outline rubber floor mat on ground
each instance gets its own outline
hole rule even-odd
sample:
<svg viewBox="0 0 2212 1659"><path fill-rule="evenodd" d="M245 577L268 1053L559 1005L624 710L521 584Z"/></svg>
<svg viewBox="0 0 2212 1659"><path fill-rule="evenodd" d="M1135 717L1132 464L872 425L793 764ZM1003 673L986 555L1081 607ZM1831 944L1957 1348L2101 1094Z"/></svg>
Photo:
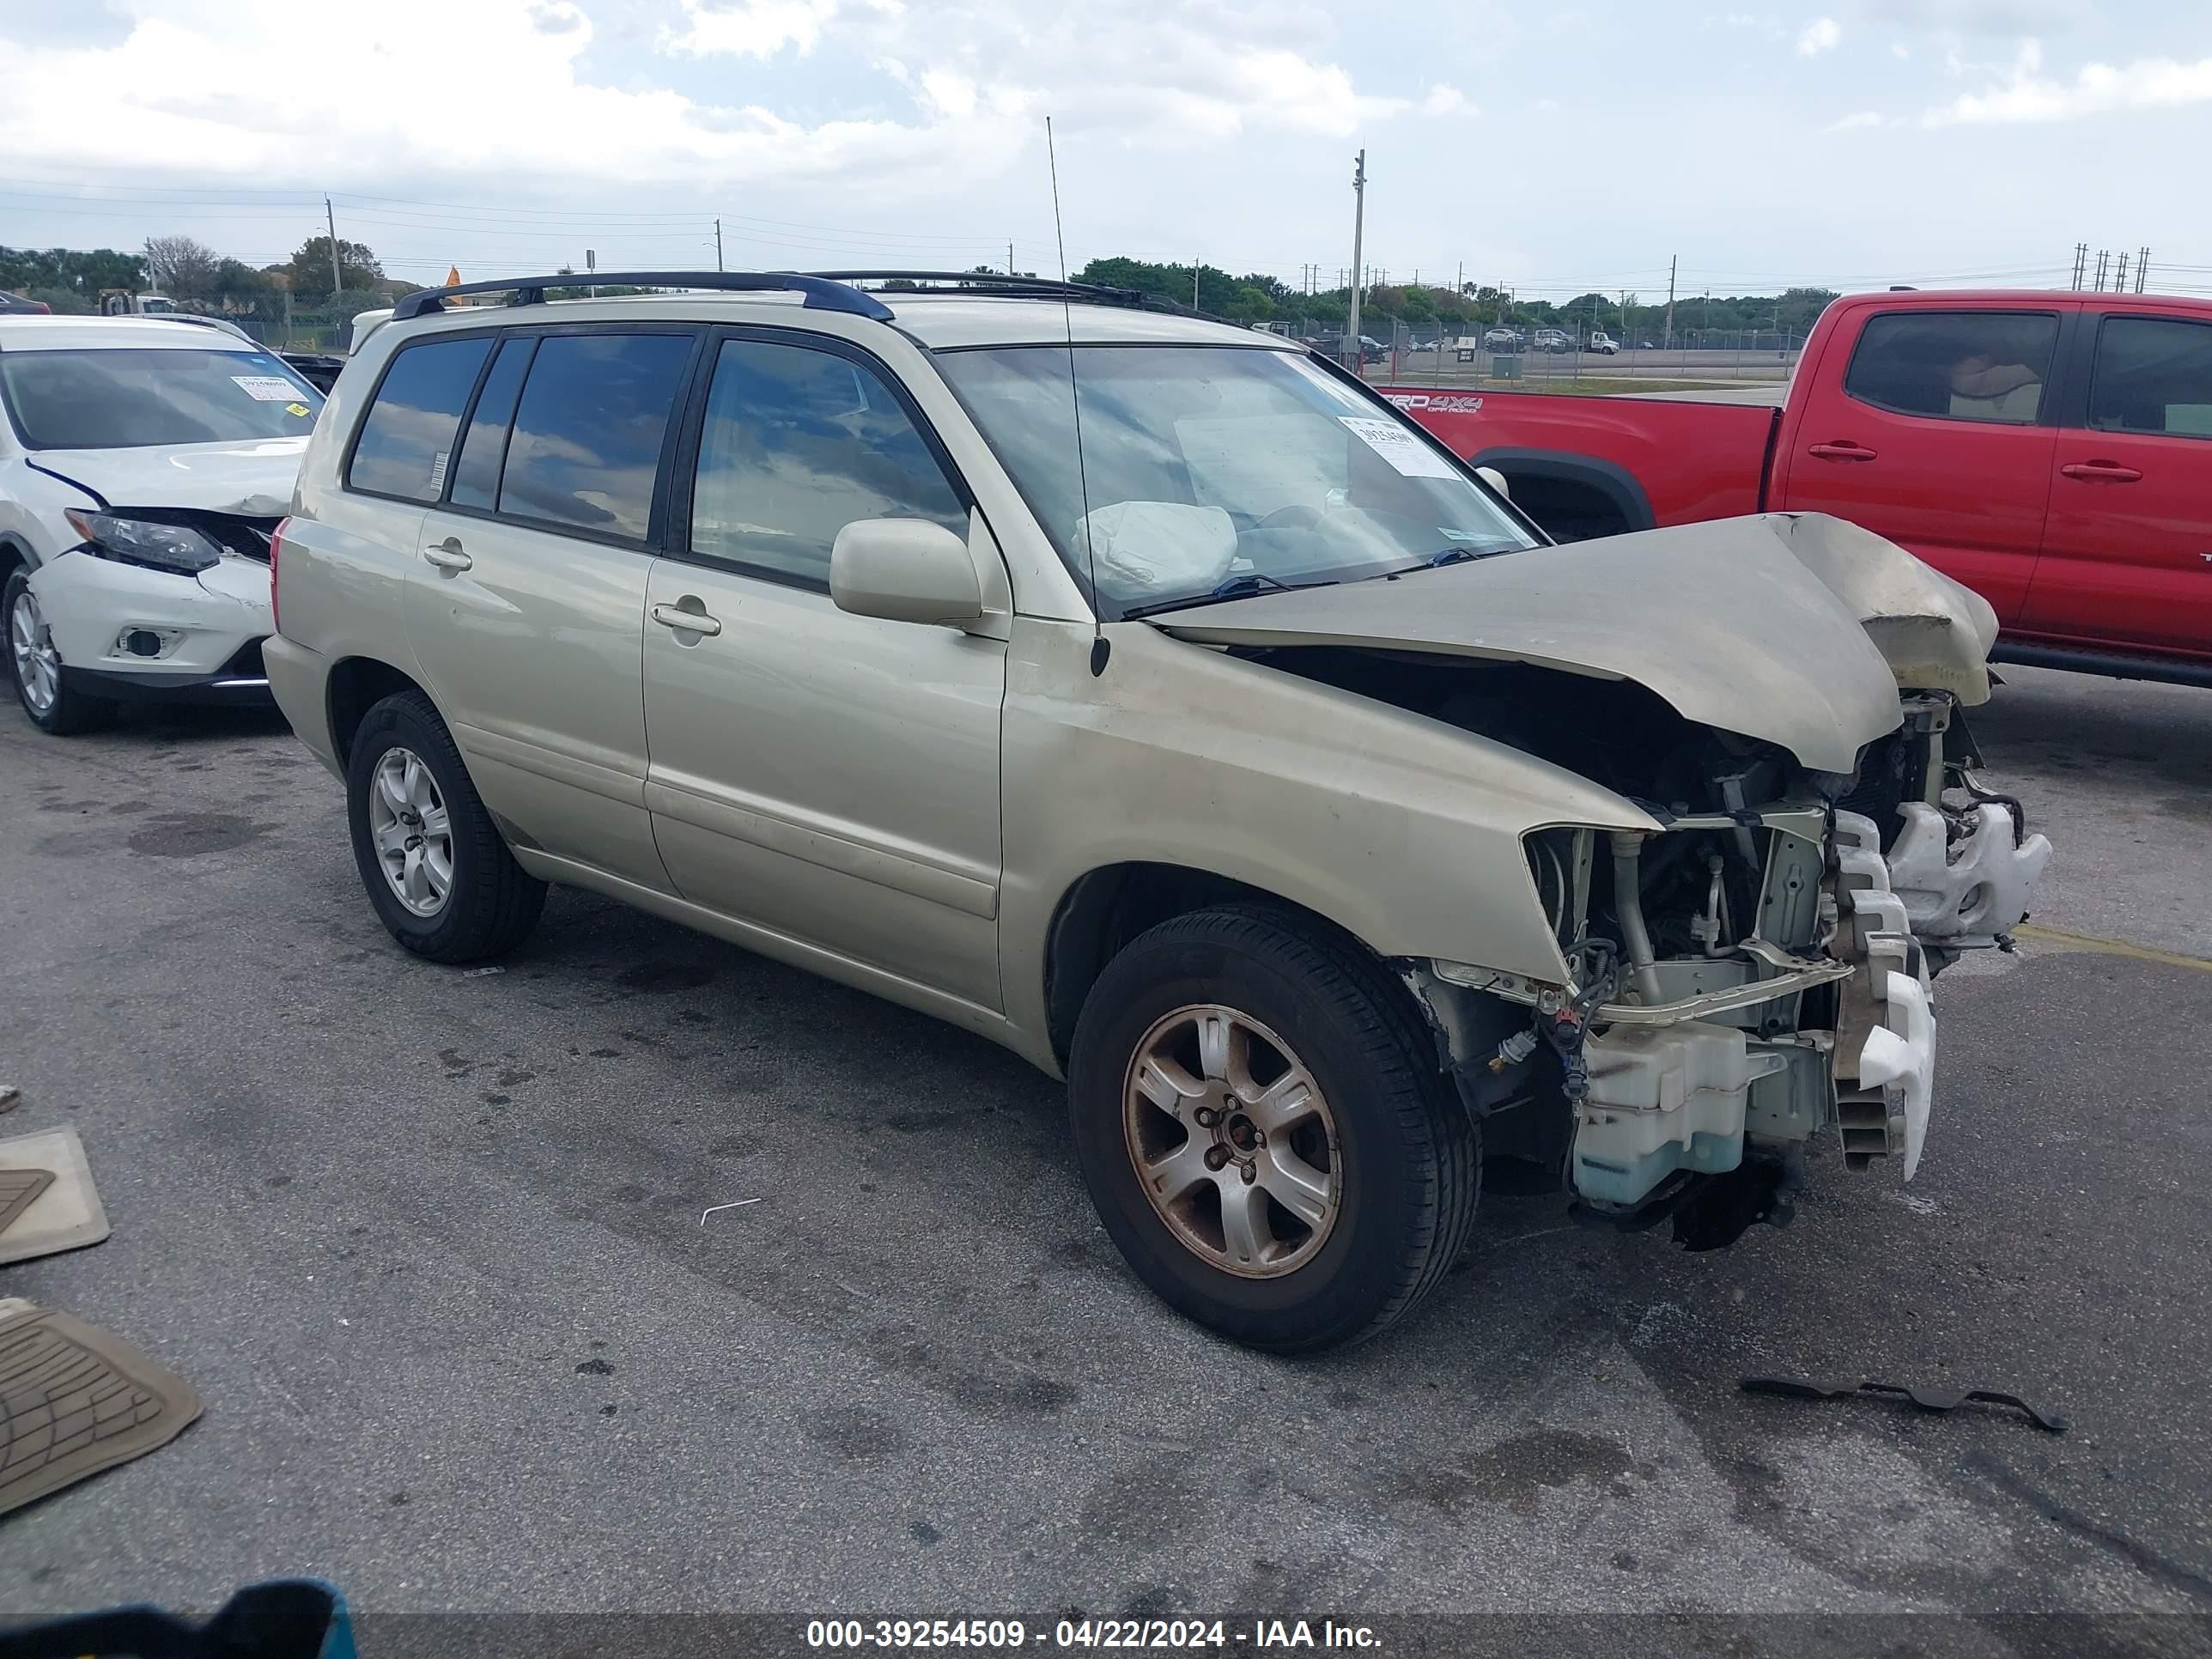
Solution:
<svg viewBox="0 0 2212 1659"><path fill-rule="evenodd" d="M189 1385L124 1341L58 1312L11 1297L0 1302L0 1514L4 1514L69 1485L166 1444L199 1415L203 1404Z"/></svg>
<svg viewBox="0 0 2212 1659"><path fill-rule="evenodd" d="M96 1243L109 1237L110 1227L75 1127L67 1126L0 1140L0 1265ZM33 1171L52 1177L12 1218L5 1218L9 1191Z"/></svg>

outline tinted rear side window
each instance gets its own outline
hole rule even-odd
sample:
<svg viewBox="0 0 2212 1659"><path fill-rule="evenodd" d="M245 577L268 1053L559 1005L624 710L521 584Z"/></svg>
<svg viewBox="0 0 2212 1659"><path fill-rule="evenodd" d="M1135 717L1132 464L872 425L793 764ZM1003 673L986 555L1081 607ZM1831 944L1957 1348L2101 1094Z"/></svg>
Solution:
<svg viewBox="0 0 2212 1659"><path fill-rule="evenodd" d="M535 341L527 337L505 340L480 392L454 466L450 501L456 505L489 510L495 507L513 414Z"/></svg>
<svg viewBox="0 0 2212 1659"><path fill-rule="evenodd" d="M460 416L492 343L486 337L426 341L404 348L394 356L363 422L347 477L351 488L425 502L434 501L440 495L457 436Z"/></svg>
<svg viewBox="0 0 2212 1659"><path fill-rule="evenodd" d="M2089 425L2111 431L2212 438L2212 324L2144 317L2107 318L2100 329L2090 392Z"/></svg>
<svg viewBox="0 0 2212 1659"><path fill-rule="evenodd" d="M1911 415L2000 423L2032 424L2039 416L2058 332L2058 319L2051 313L1915 311L1874 317L1868 322L1854 352L1844 384L1847 395L1884 410Z"/></svg>
<svg viewBox="0 0 2212 1659"><path fill-rule="evenodd" d="M540 341L516 410L497 502L500 513L633 540L647 536L663 443L694 343L691 336L626 333L548 336Z"/></svg>

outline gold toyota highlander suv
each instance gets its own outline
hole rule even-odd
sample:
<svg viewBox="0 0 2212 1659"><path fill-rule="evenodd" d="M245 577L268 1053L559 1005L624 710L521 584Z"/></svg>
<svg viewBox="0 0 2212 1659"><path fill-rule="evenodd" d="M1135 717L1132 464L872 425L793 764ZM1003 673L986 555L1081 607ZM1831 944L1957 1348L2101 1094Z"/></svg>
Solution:
<svg viewBox="0 0 2212 1659"><path fill-rule="evenodd" d="M1498 493L1359 381L1285 339L1195 318L1115 290L980 276L709 274L629 276L661 292L549 301L546 278L418 293L366 339L331 393L277 541L270 685L300 736L346 784L352 842L368 900L400 944L446 963L497 956L532 930L550 882L586 887L981 1032L1069 1083L1076 1156L1104 1224L1137 1273L1180 1311L1243 1343L1293 1352L1360 1339L1411 1309L1462 1249L1485 1175L1559 1191L1589 1223L1635 1229L1663 1218L1694 1248L1787 1219L1812 1147L1914 1170L1928 1127L1936 1043L1929 981L1964 951L2005 941L2050 848L1979 784L1962 709L1987 698L1990 608L1893 544L1827 517L1759 517L1553 546Z"/></svg>

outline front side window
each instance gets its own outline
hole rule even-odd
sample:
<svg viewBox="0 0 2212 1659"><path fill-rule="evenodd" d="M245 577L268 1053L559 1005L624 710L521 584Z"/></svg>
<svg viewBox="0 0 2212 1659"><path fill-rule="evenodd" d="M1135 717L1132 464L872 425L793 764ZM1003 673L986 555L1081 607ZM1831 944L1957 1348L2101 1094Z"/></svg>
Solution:
<svg viewBox="0 0 2212 1659"><path fill-rule="evenodd" d="M425 503L436 501L441 492L463 410L492 343L487 336L430 340L404 346L392 360L364 419L349 468L348 483L355 489Z"/></svg>
<svg viewBox="0 0 2212 1659"><path fill-rule="evenodd" d="M2089 398L2089 425L2106 431L2212 438L2212 324L2149 317L2110 317L2100 326Z"/></svg>
<svg viewBox="0 0 2212 1659"><path fill-rule="evenodd" d="M1844 380L1847 396L1893 413L2008 424L2033 424L2039 417L2059 329L2056 314L1980 311L1915 311L1875 316L1865 325Z"/></svg>
<svg viewBox="0 0 2212 1659"><path fill-rule="evenodd" d="M1514 519L1402 416L1376 405L1295 354L1238 346L1014 346L942 352L936 360L1070 568L1109 618L1228 592L1364 579L1465 557L1522 550L1537 544Z"/></svg>
<svg viewBox="0 0 2212 1659"><path fill-rule="evenodd" d="M832 544L846 524L876 518L921 518L965 535L968 513L920 433L880 377L870 368L824 350L760 341L731 340L721 346L706 408L692 510L691 550L768 574L826 586Z"/></svg>
<svg viewBox="0 0 2212 1659"><path fill-rule="evenodd" d="M259 351L158 348L10 351L0 356L0 392L28 449L116 448L246 441L307 434L324 398L275 355Z"/></svg>
<svg viewBox="0 0 2212 1659"><path fill-rule="evenodd" d="M694 343L692 335L624 332L552 336L540 339L514 416L497 499L499 513L635 541L646 538L664 442Z"/></svg>

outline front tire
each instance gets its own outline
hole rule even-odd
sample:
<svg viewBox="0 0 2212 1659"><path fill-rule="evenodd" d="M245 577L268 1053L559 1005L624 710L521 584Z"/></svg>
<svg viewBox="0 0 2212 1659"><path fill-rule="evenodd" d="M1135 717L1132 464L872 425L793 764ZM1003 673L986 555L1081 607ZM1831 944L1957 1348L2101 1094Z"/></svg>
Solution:
<svg viewBox="0 0 2212 1659"><path fill-rule="evenodd" d="M348 765L349 823L357 866L373 906L392 937L408 950L438 963L463 963L504 955L528 935L538 920L548 888L519 866L473 786L457 747L432 703L418 691L388 696L370 708L353 738Z"/></svg>
<svg viewBox="0 0 2212 1659"><path fill-rule="evenodd" d="M75 735L102 726L113 718L116 705L110 700L88 695L69 684L34 595L28 587L29 570L20 567L10 571L0 590L0 639L4 639L10 680L27 717L43 732L58 736Z"/></svg>
<svg viewBox="0 0 2212 1659"><path fill-rule="evenodd" d="M1077 1158L1103 1225L1139 1277L1182 1314L1235 1341L1277 1352L1311 1352L1363 1340L1402 1317L1431 1291L1463 1247L1479 1192L1479 1133L1437 1068L1432 1047L1381 967L1351 942L1272 908L1237 905L1176 917L1139 936L1110 962L1085 1002L1069 1066Z"/></svg>

